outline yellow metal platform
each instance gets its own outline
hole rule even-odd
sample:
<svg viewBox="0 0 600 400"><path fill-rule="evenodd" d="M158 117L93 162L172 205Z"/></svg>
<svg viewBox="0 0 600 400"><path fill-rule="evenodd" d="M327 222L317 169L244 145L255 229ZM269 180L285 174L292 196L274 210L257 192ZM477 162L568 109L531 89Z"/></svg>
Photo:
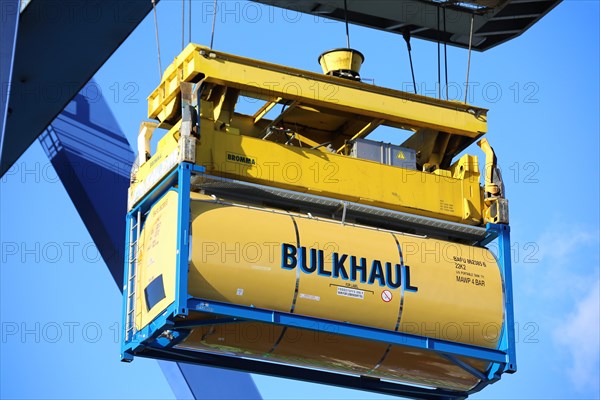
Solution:
<svg viewBox="0 0 600 400"><path fill-rule="evenodd" d="M168 129L149 160L142 162L135 172L129 195L130 208L181 160L190 161L205 167L208 174L374 206L449 221L478 226L494 221L488 210L492 203L484 199L477 156L466 155L454 160L467 146L475 142L487 129L486 110L461 103L434 99L331 76L286 67L218 52L198 45L189 45L165 71L161 84L149 97L149 116L158 120L158 126ZM349 156L349 150L355 140L366 137L380 126L398 128L399 142L416 152L417 169L402 168ZM197 105L194 127L182 123L182 108L187 107L181 87L187 82L194 82ZM260 106L252 116L235 110L240 96L255 98ZM282 105L282 111L273 120L266 117L276 105ZM182 129L188 141L194 141L183 156Z"/></svg>

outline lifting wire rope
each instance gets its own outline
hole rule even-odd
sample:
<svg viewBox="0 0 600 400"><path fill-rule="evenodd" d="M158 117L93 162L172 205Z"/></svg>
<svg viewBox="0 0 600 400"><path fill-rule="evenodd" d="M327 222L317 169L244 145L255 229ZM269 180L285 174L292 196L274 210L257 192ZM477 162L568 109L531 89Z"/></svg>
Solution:
<svg viewBox="0 0 600 400"><path fill-rule="evenodd" d="M440 37L440 7L438 6L436 10L437 28L437 74L438 82L437 80L438 88L438 99L441 99L441 54L440 50L441 46Z"/></svg>
<svg viewBox="0 0 600 400"><path fill-rule="evenodd" d="M163 79L162 78L161 53L160 55L160 44L159 39L158 24L156 8L156 4L155 0L151 0L154 16L155 30L155 34L157 49L158 64L159 76L159 80Z"/></svg>
<svg viewBox="0 0 600 400"><path fill-rule="evenodd" d="M181 19L181 40L182 52L185 46L185 1L187 0L182 0ZM188 43L191 43L192 29L192 0L188 0Z"/></svg>
<svg viewBox="0 0 600 400"><path fill-rule="evenodd" d="M214 5L213 9L214 13L213 12L212 28L211 32L210 49L213 49L214 39L215 28L217 11L217 0L214 0Z"/></svg>
<svg viewBox="0 0 600 400"><path fill-rule="evenodd" d="M348 17L347 0L344 0L344 14L345 24L346 36L346 40L347 48L350 49L350 41L349 30Z"/></svg>
<svg viewBox="0 0 600 400"><path fill-rule="evenodd" d="M447 49L447 41L444 37L444 57L445 79L445 88L446 100L449 100L448 91L448 70ZM445 37L447 32L446 27L446 8L444 5L443 10L443 29L444 35Z"/></svg>
<svg viewBox="0 0 600 400"><path fill-rule="evenodd" d="M471 56L472 44L473 30L474 18L474 14L471 15L470 32L469 41L468 56L467 71L466 75L465 92L465 98L464 103L466 104L467 103L468 93L468 87L470 70Z"/></svg>
<svg viewBox="0 0 600 400"><path fill-rule="evenodd" d="M404 29L403 32L403 37L406 42L407 46L412 77L414 92L416 94L417 94L417 90L415 77L412 59L410 40L410 30L408 29Z"/></svg>

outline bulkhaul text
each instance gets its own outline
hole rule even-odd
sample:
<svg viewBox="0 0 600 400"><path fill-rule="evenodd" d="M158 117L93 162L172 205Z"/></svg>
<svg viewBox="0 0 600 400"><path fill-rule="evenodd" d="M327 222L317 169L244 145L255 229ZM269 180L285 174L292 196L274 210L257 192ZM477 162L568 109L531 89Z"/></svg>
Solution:
<svg viewBox="0 0 600 400"><path fill-rule="evenodd" d="M398 263L386 262L377 259L369 260L364 257L333 252L331 256L331 264L326 266L324 251L319 249L300 247L290 244L282 243L282 259L281 268L291 270L298 267L303 273L310 274L315 272L319 275L354 282L359 282L365 284L377 284L383 287L387 286L392 289L397 289L403 286L405 290L414 291L419 289L410 283L410 266Z"/></svg>

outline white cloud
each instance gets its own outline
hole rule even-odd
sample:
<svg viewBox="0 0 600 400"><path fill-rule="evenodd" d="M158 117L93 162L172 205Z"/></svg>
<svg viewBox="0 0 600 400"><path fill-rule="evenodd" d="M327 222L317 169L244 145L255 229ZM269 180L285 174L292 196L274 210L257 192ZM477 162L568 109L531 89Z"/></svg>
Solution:
<svg viewBox="0 0 600 400"><path fill-rule="evenodd" d="M552 298L555 302L557 297L561 297L562 305L567 301L572 301L579 298L579 294L585 292L589 287L589 282L598 280L600 272L598 261L600 231L565 225L555 224L546 229L535 242L525 244L516 242L511 245L521 251L513 254L514 262L514 276L522 279L516 284L521 284L524 290L524 294L545 299ZM568 281L568 286L564 283Z"/></svg>
<svg viewBox="0 0 600 400"><path fill-rule="evenodd" d="M596 280L592 285L587 294L578 302L572 315L566 319L565 323L557 328L554 333L556 343L566 350L571 358L567 373L577 389L595 393L598 397L600 389L600 280Z"/></svg>
<svg viewBox="0 0 600 400"><path fill-rule="evenodd" d="M568 229L559 229L555 227L546 231L537 242L539 243L539 259L544 260L551 259L553 263L563 265L575 253L580 249L592 245L597 246L598 242L599 232L597 231L593 232L573 227L568 227Z"/></svg>

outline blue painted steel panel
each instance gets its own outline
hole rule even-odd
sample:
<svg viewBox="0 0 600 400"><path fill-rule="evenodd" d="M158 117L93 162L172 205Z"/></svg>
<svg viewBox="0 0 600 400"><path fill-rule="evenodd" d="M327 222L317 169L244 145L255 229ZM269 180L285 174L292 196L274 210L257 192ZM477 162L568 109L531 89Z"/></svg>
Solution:
<svg viewBox="0 0 600 400"><path fill-rule="evenodd" d="M225 398L233 400L239 399L248 400L258 400L262 399L258 390L250 374L224 369L209 368L187 363L179 362L177 365L185 377L194 376L198 376L198 371L202 371L202 379L188 380L188 384L191 391L196 399L218 399ZM227 396L223 395L226 390Z"/></svg>
<svg viewBox="0 0 600 400"><path fill-rule="evenodd" d="M0 13L1 17L0 30L0 155L2 152L4 135L9 99L9 89L11 81L15 46L18 28L19 14L19 0L0 0Z"/></svg>
<svg viewBox="0 0 600 400"><path fill-rule="evenodd" d="M83 93L98 93L93 89L98 86L91 80L53 122L39 139L48 156L119 288L123 287L123 273L124 245L127 241L125 223L127 192L134 155L125 137L105 100L100 96L88 101ZM214 399L234 399L238 398L261 399L260 394L249 374L194 365L178 365L170 368L160 364L177 398Z"/></svg>
<svg viewBox="0 0 600 400"><path fill-rule="evenodd" d="M200 399L203 397L195 397L190 388L190 384L186 381L180 368L181 363L158 360L159 365L163 373L170 385L176 399Z"/></svg>
<svg viewBox="0 0 600 400"><path fill-rule="evenodd" d="M0 154L0 177L6 171L64 108L152 9L150 0L89 1L85 0L32 0L20 15L13 70L14 79L10 91L9 114L3 134L4 145ZM41 93L53 93L52 101ZM55 60L77 60L77 62L59 62Z"/></svg>
<svg viewBox="0 0 600 400"><path fill-rule="evenodd" d="M177 230L178 234L177 241L177 251L178 255L177 260L176 287L177 293L174 304L177 315L187 315L188 283L189 244L190 214L190 198L189 194L191 190L190 186L191 174L193 169L198 170L198 167L189 163L184 163L179 167L178 180L178 186L180 195L178 197L178 213ZM202 166L200 172L205 172Z"/></svg>
<svg viewBox="0 0 600 400"><path fill-rule="evenodd" d="M130 170L134 159L134 155L125 137L119 128L105 100L97 97L92 103L82 93L91 93L96 85L91 81L53 122L40 138L41 143L50 159L91 236L116 282L121 286L122 276L123 244L125 240L122 217L126 212Z"/></svg>

